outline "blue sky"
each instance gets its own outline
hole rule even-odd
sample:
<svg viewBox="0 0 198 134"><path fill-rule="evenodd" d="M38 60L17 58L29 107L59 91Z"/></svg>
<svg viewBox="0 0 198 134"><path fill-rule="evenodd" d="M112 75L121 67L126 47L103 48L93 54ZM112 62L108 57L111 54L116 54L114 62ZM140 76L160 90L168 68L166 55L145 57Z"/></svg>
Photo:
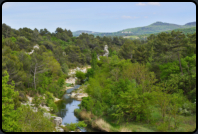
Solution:
<svg viewBox="0 0 198 134"><path fill-rule="evenodd" d="M47 2L7 2L2 5L2 23L5 23L15 29L26 27L32 29L36 28L41 29L47 28L51 33L55 31L57 27L73 31L82 30L87 30L97 32L114 32L122 30L128 28L133 28L137 27L146 26L158 21L176 24L183 25L186 23L196 21L196 5L191 2Z"/></svg>

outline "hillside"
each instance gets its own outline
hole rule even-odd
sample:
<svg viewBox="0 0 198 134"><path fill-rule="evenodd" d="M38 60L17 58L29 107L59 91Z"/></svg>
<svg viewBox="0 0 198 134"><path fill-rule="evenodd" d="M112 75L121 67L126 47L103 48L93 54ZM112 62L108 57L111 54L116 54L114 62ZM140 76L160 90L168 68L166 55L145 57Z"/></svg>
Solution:
<svg viewBox="0 0 198 134"><path fill-rule="evenodd" d="M157 21L159 22L156 22L147 26L134 28L130 28L122 30L117 32L107 33L103 33L88 31L83 30L74 32L73 33L74 36L78 36L79 35L83 32L84 32L95 35L96 36L132 36L137 35L152 34L161 32L170 30L179 29L194 27L196 27L196 22L191 22L187 23L184 25L180 25L168 23L161 22Z"/></svg>
<svg viewBox="0 0 198 134"><path fill-rule="evenodd" d="M191 34L195 33L196 31L196 26L188 28L184 28L174 29L174 31L180 31L184 33L186 35L190 33ZM173 30L167 30L169 31L165 31L163 32L169 33Z"/></svg>
<svg viewBox="0 0 198 134"><path fill-rule="evenodd" d="M191 23L186 23L184 26L188 27L192 27L196 26L196 22L189 22Z"/></svg>
<svg viewBox="0 0 198 134"><path fill-rule="evenodd" d="M163 32L161 31L172 30L178 28L182 28L182 26L174 24L165 23L161 22L158 22L154 23L148 26L142 27L132 28L123 30L120 32L131 33L135 35L147 34L152 33Z"/></svg>
<svg viewBox="0 0 198 134"><path fill-rule="evenodd" d="M96 32L84 30L77 30L79 31L72 32L73 36L78 36L83 33L94 34L94 33L98 33L100 32Z"/></svg>
<svg viewBox="0 0 198 134"><path fill-rule="evenodd" d="M190 34L196 33L196 27L192 27L188 28L182 28L174 29L174 31L180 31L184 33L185 35ZM139 35L133 36L134 35L130 36L123 36L124 38L137 39L144 39L152 34L141 34L143 35ZM168 31L164 31L162 32L171 33L172 30L166 30ZM152 33L155 35L159 34L160 32L156 33Z"/></svg>

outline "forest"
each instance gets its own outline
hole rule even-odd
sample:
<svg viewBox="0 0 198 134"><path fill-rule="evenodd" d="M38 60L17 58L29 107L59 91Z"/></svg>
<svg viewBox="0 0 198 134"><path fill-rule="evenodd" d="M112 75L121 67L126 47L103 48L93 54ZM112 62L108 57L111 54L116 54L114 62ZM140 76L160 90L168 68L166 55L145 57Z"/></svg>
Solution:
<svg viewBox="0 0 198 134"><path fill-rule="evenodd" d="M98 118L102 118L108 122L113 126L121 125L124 123L140 123L144 124L156 131L194 131L196 127L196 32L191 34L185 34L180 31L162 32L156 35L152 34L148 36L146 40L140 40L136 39L132 40L125 38L121 36L101 37L83 33L77 37L72 36L72 31L58 27L52 34L45 28L40 30L36 29L32 30L26 27L16 30L3 23L2 26L2 130L9 132L22 132L31 131L36 132L43 131L47 132L51 131L54 124L42 116L42 109L35 115L30 109L20 104L28 99L24 95L34 96L36 105L44 103L48 106L53 108L52 113L57 113L57 107L52 98L52 95L60 99L64 93L62 89L66 78L67 78L69 69L77 67L82 67L86 65L91 65L91 68L85 73L77 74L78 79L80 79L82 85L86 85L86 91L90 97L84 97L80 106L80 110L90 112L97 116ZM96 59L98 55L104 55L104 45L108 45L109 54L108 57L104 56L100 56L100 60ZM37 96L46 94L46 102L44 102ZM186 124L181 122L183 118L188 119ZM31 126L36 126L33 130Z"/></svg>

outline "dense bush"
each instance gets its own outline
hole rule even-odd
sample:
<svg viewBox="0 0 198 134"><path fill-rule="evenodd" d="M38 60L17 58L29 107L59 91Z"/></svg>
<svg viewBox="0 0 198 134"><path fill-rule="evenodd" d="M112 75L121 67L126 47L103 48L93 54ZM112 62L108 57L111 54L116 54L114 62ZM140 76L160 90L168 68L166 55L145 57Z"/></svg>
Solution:
<svg viewBox="0 0 198 134"><path fill-rule="evenodd" d="M68 129L65 130L70 131L74 131L78 128L86 127L87 125L83 122L85 121L79 121L76 123L71 123L69 124L65 123L66 126L64 127Z"/></svg>
<svg viewBox="0 0 198 134"><path fill-rule="evenodd" d="M81 107L87 109L89 111L90 111L93 105L93 99L92 101L91 97L84 97L82 98Z"/></svg>
<svg viewBox="0 0 198 134"><path fill-rule="evenodd" d="M55 125L52 121L47 118L43 116L43 112L39 111L37 112L33 112L31 108L26 106L22 106L18 111L19 116L20 115L24 115L19 117L21 118L19 118L17 124L19 125L19 129L17 131L17 129L14 131L19 132L50 132L54 131L55 127Z"/></svg>
<svg viewBox="0 0 198 134"><path fill-rule="evenodd" d="M56 103L55 105L53 94L49 92L45 92L45 97L47 106L50 107L50 111L54 113L58 112L58 109Z"/></svg>
<svg viewBox="0 0 198 134"><path fill-rule="evenodd" d="M82 84L84 81L86 77L86 74L81 71L76 71L76 72L75 76L80 80L80 84Z"/></svg>

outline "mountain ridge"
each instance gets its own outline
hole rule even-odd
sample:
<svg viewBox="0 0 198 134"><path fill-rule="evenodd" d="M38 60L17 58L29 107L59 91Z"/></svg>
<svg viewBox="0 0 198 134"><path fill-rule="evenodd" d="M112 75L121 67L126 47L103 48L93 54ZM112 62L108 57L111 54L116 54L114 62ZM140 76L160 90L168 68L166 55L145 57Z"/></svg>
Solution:
<svg viewBox="0 0 198 134"><path fill-rule="evenodd" d="M183 25L173 24L174 23L169 23L158 21L156 22L155 22L147 26L131 28L124 29L116 32L97 32L85 30L80 30L73 32L72 32L74 36L78 36L83 33L94 34L92 35L99 36L123 36L136 35L149 34L156 33L164 31L177 29L182 28L188 28L193 27L195 26L196 28L196 21L187 23Z"/></svg>

